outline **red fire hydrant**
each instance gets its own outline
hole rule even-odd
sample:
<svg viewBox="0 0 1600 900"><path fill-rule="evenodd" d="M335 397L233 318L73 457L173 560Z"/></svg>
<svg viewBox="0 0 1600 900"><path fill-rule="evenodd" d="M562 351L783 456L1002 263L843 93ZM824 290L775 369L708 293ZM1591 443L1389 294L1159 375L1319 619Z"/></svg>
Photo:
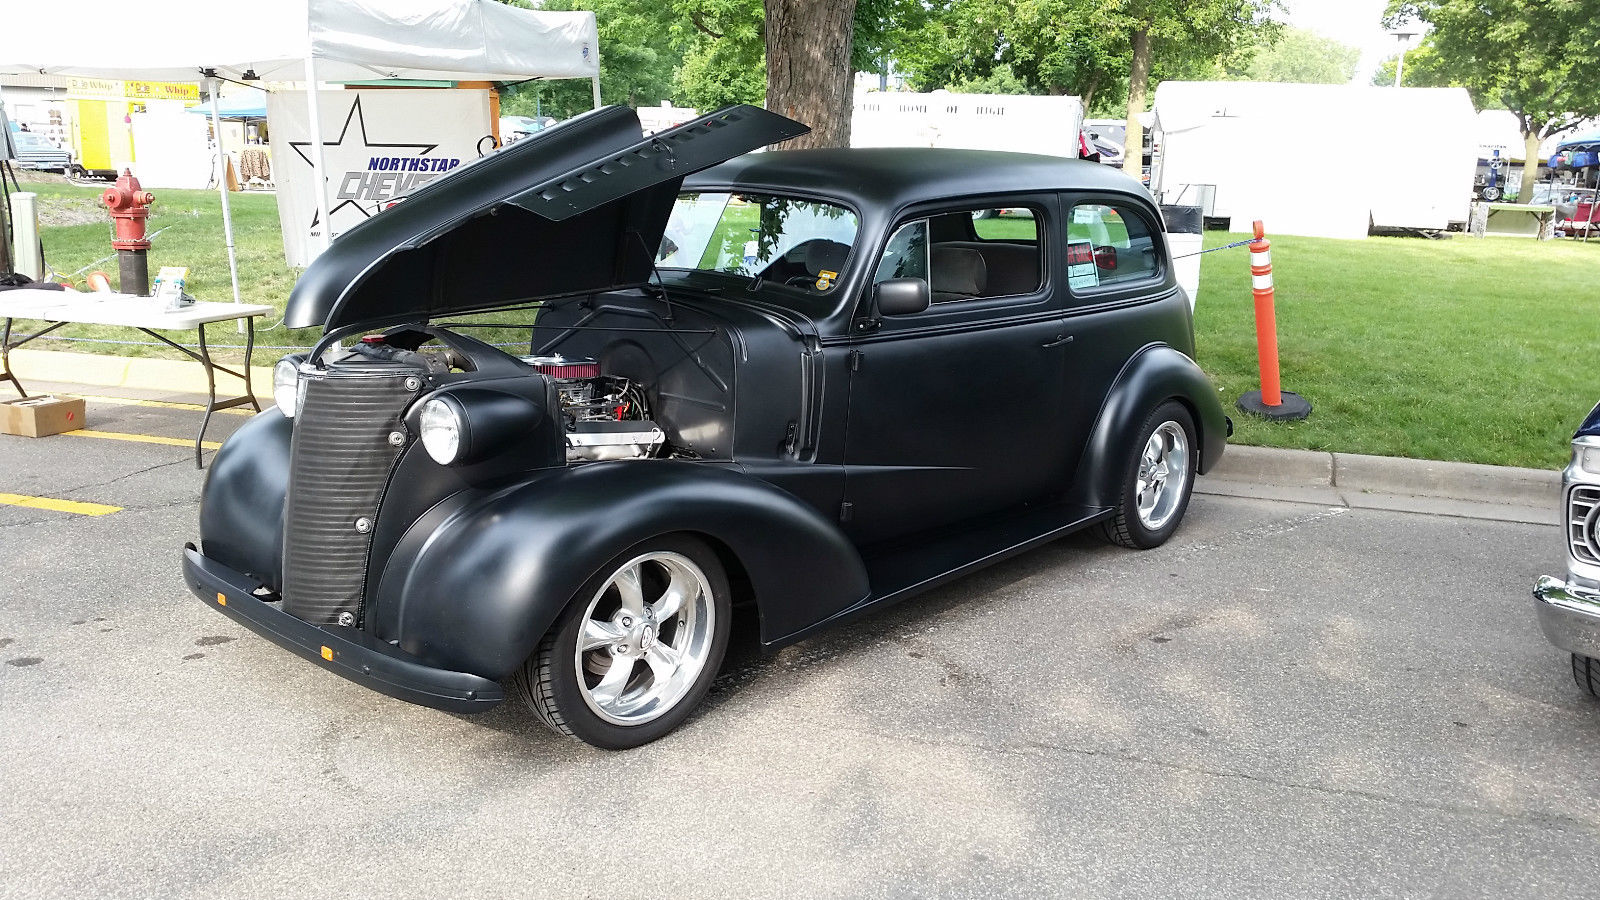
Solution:
<svg viewBox="0 0 1600 900"><path fill-rule="evenodd" d="M100 200L109 210L114 222L115 232L112 245L117 251L119 259L119 287L121 292L146 297L149 293L149 282L147 252L151 244L146 235L146 221L154 195L141 189L138 180L128 169L112 185L103 192Z"/></svg>

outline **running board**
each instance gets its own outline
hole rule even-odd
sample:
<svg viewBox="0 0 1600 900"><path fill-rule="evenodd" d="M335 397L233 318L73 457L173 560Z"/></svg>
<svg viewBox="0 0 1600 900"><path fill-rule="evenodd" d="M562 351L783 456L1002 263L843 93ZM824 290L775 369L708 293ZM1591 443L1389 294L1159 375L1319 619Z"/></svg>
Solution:
<svg viewBox="0 0 1600 900"><path fill-rule="evenodd" d="M1110 516L1114 510L1070 504L1058 504L1015 513L979 524L967 523L963 530L945 530L864 558L872 592L862 601L817 624L765 645L769 651L795 642L876 609L903 600L1082 529Z"/></svg>

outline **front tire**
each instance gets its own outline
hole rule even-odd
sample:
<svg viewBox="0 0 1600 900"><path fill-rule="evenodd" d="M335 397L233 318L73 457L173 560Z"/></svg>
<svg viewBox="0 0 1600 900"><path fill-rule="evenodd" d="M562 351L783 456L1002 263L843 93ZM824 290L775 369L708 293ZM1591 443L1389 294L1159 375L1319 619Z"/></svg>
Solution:
<svg viewBox="0 0 1600 900"><path fill-rule="evenodd" d="M1162 545L1177 528L1186 510L1195 476L1199 445L1192 417L1187 408L1177 401L1166 401L1151 412L1134 443L1128 447L1116 515L1100 525L1103 537L1112 543L1135 549L1149 549Z"/></svg>
<svg viewBox="0 0 1600 900"><path fill-rule="evenodd" d="M1573 676L1578 687L1591 698L1600 699L1600 661L1583 655L1574 653L1571 657Z"/></svg>
<svg viewBox="0 0 1600 900"><path fill-rule="evenodd" d="M648 540L615 557L582 587L536 651L511 679L511 692L520 695L548 727L602 749L628 749L653 741L678 727L705 696L722 662L728 639L731 610L729 582L718 559L703 542L682 535Z"/></svg>

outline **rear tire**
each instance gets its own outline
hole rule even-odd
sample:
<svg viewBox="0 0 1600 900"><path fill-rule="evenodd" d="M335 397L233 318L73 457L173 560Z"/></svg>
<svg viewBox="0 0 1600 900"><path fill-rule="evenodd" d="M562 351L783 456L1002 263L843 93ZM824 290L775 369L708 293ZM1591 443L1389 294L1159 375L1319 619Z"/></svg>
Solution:
<svg viewBox="0 0 1600 900"><path fill-rule="evenodd" d="M1578 688L1593 699L1600 699L1600 661L1589 657L1574 653L1571 657L1573 676Z"/></svg>
<svg viewBox="0 0 1600 900"><path fill-rule="evenodd" d="M530 658L508 682L509 693L521 697L549 728L602 749L630 749L657 739L677 728L705 696L721 665L728 640L731 612L730 587L719 559L703 542L683 535L644 541L609 561L577 593Z"/></svg>
<svg viewBox="0 0 1600 900"><path fill-rule="evenodd" d="M1100 524L1102 536L1109 542L1135 549L1151 549L1164 543L1180 524L1189 500L1195 475L1199 447L1192 415L1180 402L1168 400L1152 411L1135 441L1125 452L1122 484L1115 516Z"/></svg>

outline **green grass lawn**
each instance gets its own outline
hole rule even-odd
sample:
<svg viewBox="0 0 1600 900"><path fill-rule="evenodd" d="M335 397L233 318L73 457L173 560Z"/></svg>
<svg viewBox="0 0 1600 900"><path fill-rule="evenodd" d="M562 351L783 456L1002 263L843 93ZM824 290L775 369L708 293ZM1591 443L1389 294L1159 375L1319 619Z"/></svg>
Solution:
<svg viewBox="0 0 1600 900"><path fill-rule="evenodd" d="M1247 249L1221 250L1205 256L1196 314L1197 358L1215 382L1236 423L1235 443L1539 467L1563 466L1572 431L1600 396L1600 376L1589 366L1600 354L1600 245L1458 235L1446 240L1377 237L1351 241L1284 236L1272 240L1282 384L1313 402L1312 417L1301 423L1266 423L1231 409L1240 394L1259 386ZM1239 240L1243 235L1208 233L1207 247Z"/></svg>
<svg viewBox="0 0 1600 900"><path fill-rule="evenodd" d="M1236 443L1543 467L1563 465L1571 431L1600 396L1600 380L1587 366L1600 352L1600 245L1493 238L1483 240L1459 235L1445 241L1391 237L1346 241L1293 237L1273 238L1282 384L1313 401L1314 413L1306 422L1281 424L1255 421L1231 409L1239 394L1258 386L1248 254L1242 247L1206 255L1196 315L1198 357L1237 424ZM167 229L154 239L149 261L153 275L162 264L190 266L190 292L206 300L230 300L218 196L213 192L159 190L150 230ZM284 264L275 201L270 195L232 195L243 300L282 308L296 274ZM110 226L93 202L100 189L35 181L48 217L65 223L43 230L47 259L58 272L70 273L110 254ZM165 348L120 344L71 344L41 341L35 347L170 357ZM315 329L287 330L278 326L260 332L260 345L306 347L318 335ZM128 329L72 326L56 334L124 341L144 339ZM509 329L474 333L488 340L513 341L526 334ZM1240 234L1207 233L1208 248L1237 240ZM531 316L525 312L486 318L521 322ZM255 360L269 364L281 351L263 350ZM214 332L216 343L231 343L226 325ZM116 275L115 259L94 266ZM999 219L994 227L1019 225Z"/></svg>

